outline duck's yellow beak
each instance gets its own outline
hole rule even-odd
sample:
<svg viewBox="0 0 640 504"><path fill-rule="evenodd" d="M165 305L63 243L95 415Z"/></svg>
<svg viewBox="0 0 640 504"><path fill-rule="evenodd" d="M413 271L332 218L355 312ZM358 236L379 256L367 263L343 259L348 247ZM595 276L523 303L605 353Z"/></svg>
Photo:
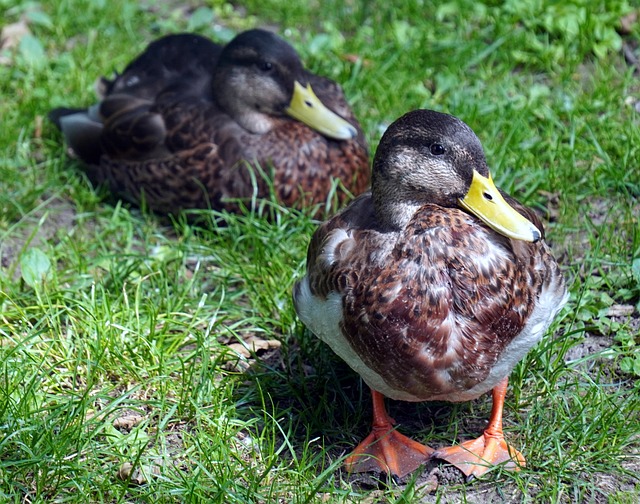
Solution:
<svg viewBox="0 0 640 504"><path fill-rule="evenodd" d="M474 170L471 185L465 197L459 200L462 207L475 215L497 232L511 238L531 242L540 240L541 234L537 227L508 204L497 189L490 175L485 177Z"/></svg>
<svg viewBox="0 0 640 504"><path fill-rule="evenodd" d="M356 128L348 122L327 108L314 93L310 85L305 88L300 83L296 81L294 85L294 92L289 106L285 109L286 113L326 136L340 140L345 140L355 138L358 134Z"/></svg>

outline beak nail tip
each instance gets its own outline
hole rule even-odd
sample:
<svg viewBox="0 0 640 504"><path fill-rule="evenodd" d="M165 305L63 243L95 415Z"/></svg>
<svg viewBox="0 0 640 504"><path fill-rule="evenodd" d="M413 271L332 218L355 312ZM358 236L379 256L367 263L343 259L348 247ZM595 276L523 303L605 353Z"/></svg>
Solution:
<svg viewBox="0 0 640 504"><path fill-rule="evenodd" d="M538 242L541 238L541 234L539 230L535 228L532 234L533 238L533 243L534 243Z"/></svg>

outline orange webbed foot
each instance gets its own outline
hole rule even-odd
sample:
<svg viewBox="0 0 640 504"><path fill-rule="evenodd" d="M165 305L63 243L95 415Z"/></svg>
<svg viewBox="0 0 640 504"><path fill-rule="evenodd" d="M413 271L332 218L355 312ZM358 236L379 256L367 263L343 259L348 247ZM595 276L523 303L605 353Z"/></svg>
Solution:
<svg viewBox="0 0 640 504"><path fill-rule="evenodd" d="M384 397L379 393L372 390L373 406L373 426L372 431L356 448L346 459L345 466L349 472L366 472L379 470L400 477L404 477L417 469L431 457L433 449L407 437L393 428L394 421L388 415L384 406Z"/></svg>
<svg viewBox="0 0 640 504"><path fill-rule="evenodd" d="M465 442L460 445L439 449L432 453L432 457L445 460L459 469L469 478L479 477L486 473L492 467L504 463L506 469L516 471L525 466L524 456L518 451L506 443L503 436L496 436L486 433L475 440Z"/></svg>
<svg viewBox="0 0 640 504"><path fill-rule="evenodd" d="M452 464L461 470L469 479L482 476L493 466L505 463L505 469L516 471L525 466L524 456L518 451L507 444L504 438L502 426L502 418L503 408L508 382L506 377L492 390L493 406L488 425L482 436L474 440L465 442L459 445L440 449L432 453L432 457L442 459Z"/></svg>
<svg viewBox="0 0 640 504"><path fill-rule="evenodd" d="M411 473L417 469L429 459L434 450L405 436L390 426L387 430L375 428L358 446L347 458L345 462L346 467L349 472L366 472L379 470L401 477Z"/></svg>

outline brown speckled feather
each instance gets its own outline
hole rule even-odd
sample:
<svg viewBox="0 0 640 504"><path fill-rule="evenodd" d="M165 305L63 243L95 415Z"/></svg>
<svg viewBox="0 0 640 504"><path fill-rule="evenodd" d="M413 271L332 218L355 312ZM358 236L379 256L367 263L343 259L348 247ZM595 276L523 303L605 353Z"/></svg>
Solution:
<svg viewBox="0 0 640 504"><path fill-rule="evenodd" d="M301 319L363 377L372 388L392 398L416 401L429 400L467 400L481 395L505 377L530 347L538 341L565 300L566 291L560 270L543 239L542 225L534 213L507 195L509 205L532 223L536 242L510 238L492 229L478 218L455 204L466 193L467 170L488 175L483 156L470 161L468 151L481 152L478 141L466 125L443 114L427 115L427 119L440 118L448 127L455 126L449 136L434 136L446 156L428 152L438 125L424 130L424 147L405 134L424 111L413 113L382 140L374 164L373 193L363 194L342 211L318 228L311 241L307 258L307 276L294 288L294 300ZM443 184L433 174L450 179L450 184L431 190L428 184ZM424 184L423 202L415 193L416 183Z"/></svg>
<svg viewBox="0 0 640 504"><path fill-rule="evenodd" d="M521 331L544 284L560 274L556 264L549 270L543 266L551 260L548 248L544 243L530 244L505 238L461 210L426 205L419 210L403 231L382 233L376 227L370 195L363 195L351 208L320 228L314 236L308 255L310 285L312 294L325 298L331 291L343 297L342 331L365 364L385 378L389 385L424 400L468 390L484 380L504 349ZM321 257L323 247L335 229L347 230L349 237L336 252L330 265Z"/></svg>

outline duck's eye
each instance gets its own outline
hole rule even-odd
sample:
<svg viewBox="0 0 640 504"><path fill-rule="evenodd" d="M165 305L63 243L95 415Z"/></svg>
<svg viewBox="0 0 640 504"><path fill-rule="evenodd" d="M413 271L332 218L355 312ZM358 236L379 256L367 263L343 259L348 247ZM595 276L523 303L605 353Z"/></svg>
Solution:
<svg viewBox="0 0 640 504"><path fill-rule="evenodd" d="M273 68L273 64L271 62L267 61L263 61L258 64L259 69L265 72L269 72Z"/></svg>
<svg viewBox="0 0 640 504"><path fill-rule="evenodd" d="M445 149L443 145L437 143L430 145L430 150L431 154L438 156L443 154L445 153Z"/></svg>

